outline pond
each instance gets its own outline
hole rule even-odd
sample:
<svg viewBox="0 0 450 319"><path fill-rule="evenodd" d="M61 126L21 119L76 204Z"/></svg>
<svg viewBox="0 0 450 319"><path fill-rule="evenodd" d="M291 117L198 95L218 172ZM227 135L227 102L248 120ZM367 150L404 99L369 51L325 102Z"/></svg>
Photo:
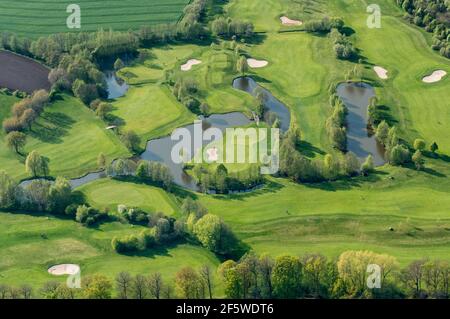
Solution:
<svg viewBox="0 0 450 319"><path fill-rule="evenodd" d="M384 147L377 141L375 136L368 126L368 106L371 98L375 96L375 91L371 85L364 83L341 83L337 88L337 94L342 100L348 109L347 124L348 150L352 152L363 162L367 156L371 154L373 157L374 163L377 167L386 164Z"/></svg>
<svg viewBox="0 0 450 319"><path fill-rule="evenodd" d="M257 91L256 89L259 88L263 93L265 97L264 101L264 105L267 111L271 112L276 114L281 123L280 127L281 131L286 132L290 128L291 115L288 107L281 102L273 96L271 92L266 89L262 87L254 80L250 77L238 77L233 82L233 87L242 91L244 91L254 96L256 95Z"/></svg>
<svg viewBox="0 0 450 319"><path fill-rule="evenodd" d="M178 185L193 190L199 190L194 180L187 174L183 171L183 164L176 164L172 159L171 153L174 146L179 141L173 141L170 136L169 136L149 141L147 145L146 150L140 157L145 160L161 162L168 166L174 178L174 182ZM250 121L243 113L235 112L234 113L222 114L214 114L207 118L199 118L203 121L202 126L203 131L209 128L217 128L224 132L228 128L244 126L250 125ZM192 149L188 151L194 155L204 146L205 146L213 141L203 141L203 143L199 148L192 145ZM184 127L194 136L194 124L192 124Z"/></svg>
<svg viewBox="0 0 450 319"><path fill-rule="evenodd" d="M115 99L121 97L125 95L129 88L128 84L122 79L118 77L114 71L105 71L104 73L108 91L108 99Z"/></svg>

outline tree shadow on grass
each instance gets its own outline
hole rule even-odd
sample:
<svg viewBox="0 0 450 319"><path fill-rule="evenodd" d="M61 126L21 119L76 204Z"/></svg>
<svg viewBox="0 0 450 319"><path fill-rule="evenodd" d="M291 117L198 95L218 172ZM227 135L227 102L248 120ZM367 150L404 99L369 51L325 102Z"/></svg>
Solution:
<svg viewBox="0 0 450 319"><path fill-rule="evenodd" d="M62 138L67 135L70 129L76 121L70 117L63 113L55 112L49 112L42 114L39 120L35 122L30 133L31 136L43 142L48 143L55 144L59 144L63 142Z"/></svg>
<svg viewBox="0 0 450 319"><path fill-rule="evenodd" d="M360 188L362 184L369 182L369 183L373 183L381 180L381 176L388 175L388 173L380 171L376 171L367 176L359 176L351 178L345 178L334 181L327 182L313 183L307 183L303 184L307 187L327 191L334 192L342 190L350 190L354 188Z"/></svg>
<svg viewBox="0 0 450 319"><path fill-rule="evenodd" d="M311 158L315 158L317 154L323 155L327 154L324 151L317 147L306 141L301 141L298 146L297 149L301 154L307 157Z"/></svg>
<svg viewBox="0 0 450 319"><path fill-rule="evenodd" d="M422 171L433 176L443 178L447 177L448 176L435 170L431 168L427 167L425 167Z"/></svg>

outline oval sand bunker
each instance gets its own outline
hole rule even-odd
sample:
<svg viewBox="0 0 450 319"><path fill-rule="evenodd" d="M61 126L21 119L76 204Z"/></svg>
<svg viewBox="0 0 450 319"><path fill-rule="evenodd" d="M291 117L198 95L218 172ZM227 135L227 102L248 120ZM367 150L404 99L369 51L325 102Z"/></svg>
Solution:
<svg viewBox="0 0 450 319"><path fill-rule="evenodd" d="M388 79L388 74L387 76L388 70L385 69L379 66L376 66L375 65L374 70L378 76L379 78L384 80Z"/></svg>
<svg viewBox="0 0 450 319"><path fill-rule="evenodd" d="M69 275L74 275L80 272L80 268L79 265L73 264L63 264L59 265L55 265L48 269L48 273L49 273L56 276Z"/></svg>
<svg viewBox="0 0 450 319"><path fill-rule="evenodd" d="M254 68L262 68L267 66L268 65L268 61L263 60L259 60L251 58L249 58L248 60L247 58L247 62L249 66L249 67Z"/></svg>
<svg viewBox="0 0 450 319"><path fill-rule="evenodd" d="M187 71L191 70L192 66L201 64L202 62L202 61L195 59L190 59L192 60L188 60L186 64L181 65L181 70L183 71Z"/></svg>
<svg viewBox="0 0 450 319"><path fill-rule="evenodd" d="M439 82L442 78L446 76L447 72L443 70L436 70L438 71L434 71L431 75L424 77L422 81L425 83L432 83Z"/></svg>
<svg viewBox="0 0 450 319"><path fill-rule="evenodd" d="M299 26L303 24L303 22L298 20L294 20L289 18L285 16L281 16L280 19L282 24L288 26Z"/></svg>

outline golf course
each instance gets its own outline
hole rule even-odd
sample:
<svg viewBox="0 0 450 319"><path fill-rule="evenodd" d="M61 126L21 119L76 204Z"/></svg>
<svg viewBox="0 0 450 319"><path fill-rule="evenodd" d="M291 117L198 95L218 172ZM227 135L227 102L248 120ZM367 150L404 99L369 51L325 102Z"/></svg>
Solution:
<svg viewBox="0 0 450 319"><path fill-rule="evenodd" d="M102 275L114 284L117 274L128 271L132 276L158 273L179 294L179 272L186 267L211 269L215 298L231 297L221 264L230 259L236 262L247 253L272 257L320 254L334 262L346 251L365 251L392 256L399 270L418 260L450 261L450 59L433 49L433 33L405 19L405 10L394 0L379 0L381 26L374 29L368 26L367 0L241 0L219 1L213 0L77 1L81 8L81 29L66 29L66 4L59 1L0 1L0 33L17 36L22 49L16 51L9 41L0 42L0 122L4 122L0 137L0 177L0 286L30 285L36 295L48 281L65 282L66 276L55 277L48 268L62 264L78 265L83 276ZM203 142L186 163L172 165L170 136L181 128L192 131L192 123L203 118L205 126L225 131L227 127L281 129L280 172L255 176L253 168L262 163L194 163L208 143ZM199 236L196 225L209 215L217 216L236 241L234 249L213 249ZM101 172L72 190L65 206L47 204L62 179L70 181ZM346 108L344 121L345 151L336 145L328 125L339 107ZM132 251L120 251L114 242L153 233L156 242ZM108 71L129 86L122 96L111 98L102 75ZM351 58L339 58L334 41L335 32L355 50ZM312 30L314 22L337 18L343 23L324 32ZM25 115L19 104L29 104L34 116L27 124L9 129L4 124L20 122ZM88 208L100 215L91 223L81 221L82 209ZM48 98L42 108L36 108L37 90L48 90ZM236 79L251 79L257 89L237 89ZM73 35L98 32L97 36L66 36L72 48L54 35L67 32ZM353 85L371 90L374 96L362 101ZM121 42L116 54L105 57L115 35ZM42 157L43 167L31 168L33 152ZM11 203L7 199L11 184L17 185L16 198ZM395 151L401 148L408 153L401 162L394 160ZM166 237L158 235L163 219L170 227ZM48 197L24 184L25 180L35 187L47 187ZM145 222L131 216L135 211L148 213ZM189 32L180 27L188 24L190 14L196 17ZM39 37L49 37L51 45L39 45ZM204 3L199 14L192 14L197 2ZM379 161L366 170L363 166L378 156ZM58 51L59 59L46 52L44 47ZM187 34L200 28L204 31L191 38ZM217 31L226 20L228 33ZM246 26L232 33L233 23ZM24 138L14 144L12 133ZM303 166L293 164L298 156ZM123 43L132 43L129 52ZM228 184L219 178L225 173ZM339 91L351 97L346 101ZM356 161L356 169L347 168ZM340 91L339 84L349 85ZM196 209L186 208L193 202ZM380 131L387 124L385 135Z"/></svg>

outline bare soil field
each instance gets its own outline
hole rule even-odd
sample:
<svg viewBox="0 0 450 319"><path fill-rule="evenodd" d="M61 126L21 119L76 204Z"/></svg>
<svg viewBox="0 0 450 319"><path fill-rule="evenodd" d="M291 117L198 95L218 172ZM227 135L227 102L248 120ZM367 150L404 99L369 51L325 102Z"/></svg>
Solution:
<svg viewBox="0 0 450 319"><path fill-rule="evenodd" d="M30 93L36 90L43 89L50 90L50 84L48 80L49 69L37 62L25 57L6 51L0 51L0 87L23 91Z"/></svg>

